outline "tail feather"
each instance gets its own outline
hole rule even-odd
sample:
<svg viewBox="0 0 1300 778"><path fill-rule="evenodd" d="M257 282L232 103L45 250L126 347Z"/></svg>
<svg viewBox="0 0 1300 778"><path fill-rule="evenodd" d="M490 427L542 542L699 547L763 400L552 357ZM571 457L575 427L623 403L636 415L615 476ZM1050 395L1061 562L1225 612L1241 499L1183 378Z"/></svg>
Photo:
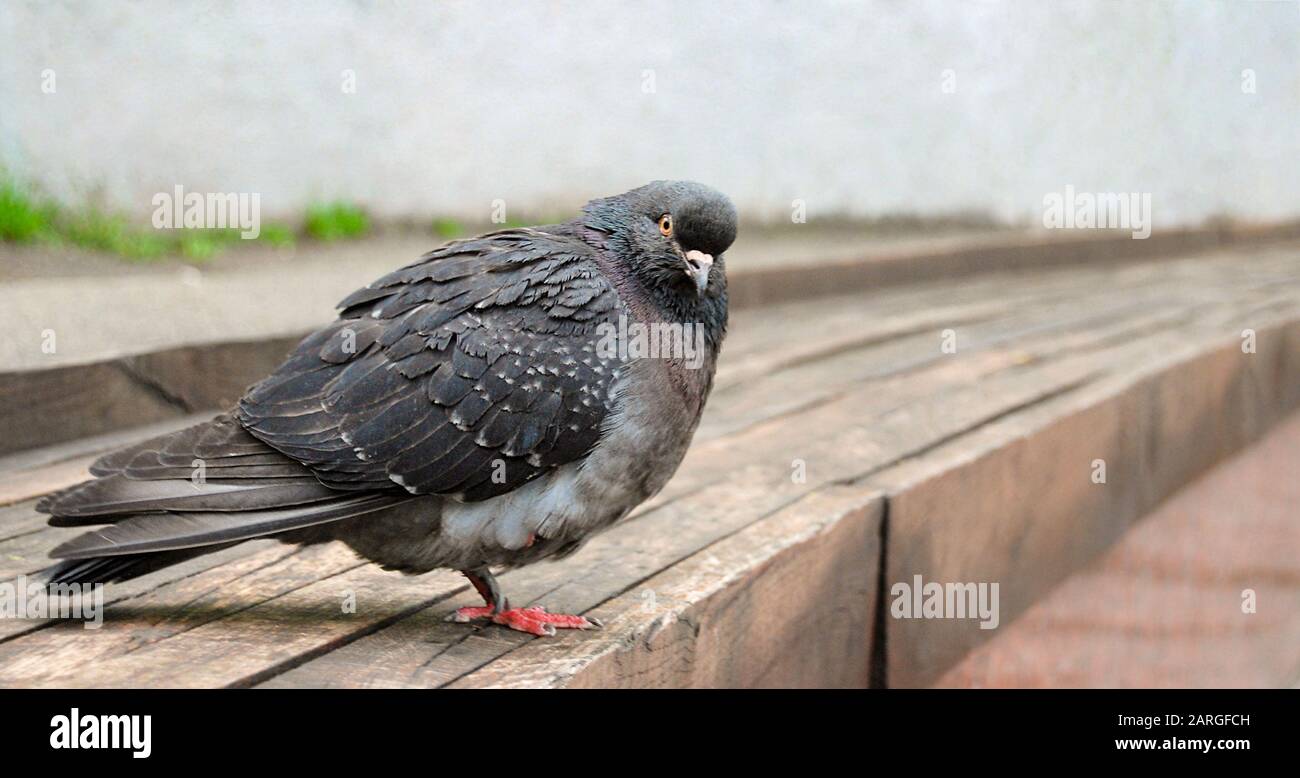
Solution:
<svg viewBox="0 0 1300 778"><path fill-rule="evenodd" d="M145 514L131 517L78 536L58 546L50 552L51 557L72 559L166 551L247 540L371 513L411 499L409 495L360 495L321 503L271 510L261 510L232 513L208 513L200 512Z"/></svg>
<svg viewBox="0 0 1300 778"><path fill-rule="evenodd" d="M248 479L244 481L207 481L195 483L185 479L153 480L131 480L119 473L84 483L38 504L38 508L52 514L56 525L74 525L114 521L113 517L164 511L200 511L211 512L256 510L323 501L338 497L338 493L309 477L292 479Z"/></svg>
<svg viewBox="0 0 1300 778"><path fill-rule="evenodd" d="M210 553L234 546L237 542L163 552L129 554L63 560L43 571L47 585L109 583L125 581Z"/></svg>
<svg viewBox="0 0 1300 778"><path fill-rule="evenodd" d="M278 535L379 511L414 498L365 463L341 463L337 472L323 474L341 480L341 489L325 485L310 468L246 431L231 415L223 414L203 424L146 441L100 457L90 468L96 478L48 495L37 503L37 510L50 514L51 526L105 525L75 537L52 550L49 556L63 560L47 570L49 584L107 582L125 580L254 538ZM206 478L194 483L189 476L201 464ZM321 445L347 446L335 438L321 441Z"/></svg>

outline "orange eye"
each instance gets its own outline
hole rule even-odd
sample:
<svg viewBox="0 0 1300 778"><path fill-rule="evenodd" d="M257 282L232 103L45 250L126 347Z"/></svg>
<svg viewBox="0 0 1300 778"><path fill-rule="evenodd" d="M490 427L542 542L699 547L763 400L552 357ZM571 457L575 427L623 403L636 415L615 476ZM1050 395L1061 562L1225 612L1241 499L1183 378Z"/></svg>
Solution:
<svg viewBox="0 0 1300 778"><path fill-rule="evenodd" d="M658 221L658 227L660 232L666 237L671 237L673 229L671 214L663 214Z"/></svg>

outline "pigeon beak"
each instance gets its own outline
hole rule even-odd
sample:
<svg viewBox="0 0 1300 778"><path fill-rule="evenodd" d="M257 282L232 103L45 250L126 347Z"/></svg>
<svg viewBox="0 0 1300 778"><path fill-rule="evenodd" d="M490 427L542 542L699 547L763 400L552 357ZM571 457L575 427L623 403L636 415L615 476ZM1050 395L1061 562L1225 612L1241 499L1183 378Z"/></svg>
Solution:
<svg viewBox="0 0 1300 778"><path fill-rule="evenodd" d="M714 260L712 256L697 250L690 250L685 253L685 260L688 267L687 272L694 282L699 296L703 296L709 282L710 271Z"/></svg>

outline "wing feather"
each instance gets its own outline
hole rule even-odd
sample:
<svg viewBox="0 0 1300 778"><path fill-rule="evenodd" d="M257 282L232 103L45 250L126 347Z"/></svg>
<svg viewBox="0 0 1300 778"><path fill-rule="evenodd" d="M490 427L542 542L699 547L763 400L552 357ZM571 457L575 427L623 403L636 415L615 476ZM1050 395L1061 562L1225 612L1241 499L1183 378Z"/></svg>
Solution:
<svg viewBox="0 0 1300 778"><path fill-rule="evenodd" d="M340 320L306 339L275 374L251 389L239 406L238 419L254 436L312 469L326 483L339 488L391 480L415 494L456 494L468 499L483 499L510 491L544 472L582 457L598 442L622 363L617 356L597 353L603 324L613 324L626 309L600 270L591 247L560 229L556 231L508 230L446 246L344 298ZM504 462L506 479L491 477ZM362 463L360 467L339 468L342 463Z"/></svg>

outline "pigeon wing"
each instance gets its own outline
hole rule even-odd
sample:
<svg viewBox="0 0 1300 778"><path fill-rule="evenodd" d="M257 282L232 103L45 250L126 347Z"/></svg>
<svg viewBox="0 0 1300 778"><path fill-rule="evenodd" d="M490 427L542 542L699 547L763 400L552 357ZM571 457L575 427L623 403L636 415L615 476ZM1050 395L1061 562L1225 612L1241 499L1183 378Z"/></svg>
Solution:
<svg viewBox="0 0 1300 778"><path fill-rule="evenodd" d="M413 494L451 494L471 502L503 494L560 465L580 459L598 442L623 362L601 344L625 309L588 245L573 236L539 229L518 229L449 244L355 292L342 302L340 319L304 340L280 369L250 390L240 403L238 419L256 438L309 467L323 483L338 489L372 489L397 483Z"/></svg>

